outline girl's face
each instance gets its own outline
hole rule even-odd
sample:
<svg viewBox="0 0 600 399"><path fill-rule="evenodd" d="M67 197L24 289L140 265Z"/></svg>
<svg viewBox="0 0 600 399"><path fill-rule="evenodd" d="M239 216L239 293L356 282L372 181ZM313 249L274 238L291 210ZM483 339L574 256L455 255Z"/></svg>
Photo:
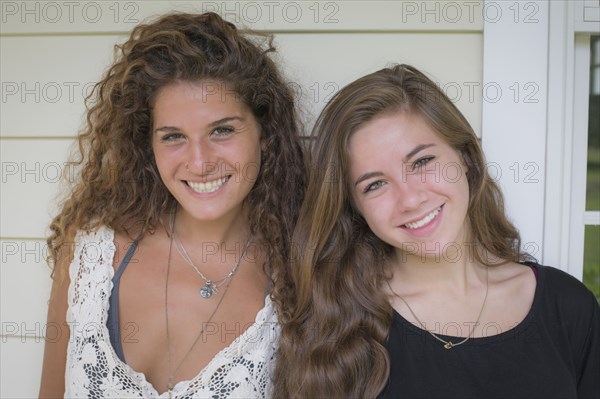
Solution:
<svg viewBox="0 0 600 399"><path fill-rule="evenodd" d="M241 212L243 203L256 181L260 167L261 152L259 126L250 110L236 93L220 82L204 81L199 83L179 82L165 87L159 92L154 105L152 143L156 163L163 182L182 207L184 212L198 220L215 221L230 217L237 217Z"/></svg>
<svg viewBox="0 0 600 399"><path fill-rule="evenodd" d="M355 204L373 232L382 240L400 250L402 255L409 254L429 259L434 258L438 259L449 251L463 245L466 238L467 212L469 201L469 190L463 158L433 130L426 123L419 115L406 112L384 113L364 124L352 135L349 142L350 174L349 186Z"/></svg>

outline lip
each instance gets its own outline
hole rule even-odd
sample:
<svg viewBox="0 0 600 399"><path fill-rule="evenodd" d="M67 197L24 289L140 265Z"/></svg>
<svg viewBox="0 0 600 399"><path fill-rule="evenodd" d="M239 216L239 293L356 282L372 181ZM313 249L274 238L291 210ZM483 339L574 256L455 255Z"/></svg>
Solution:
<svg viewBox="0 0 600 399"><path fill-rule="evenodd" d="M445 203L439 207L435 208L421 216L399 226L398 227L409 234L416 236L426 236L433 232L439 224L444 212ZM423 219L434 211L439 208L439 212L426 224L422 226L415 228L410 228L406 227L406 224L415 222L419 221Z"/></svg>
<svg viewBox="0 0 600 399"><path fill-rule="evenodd" d="M232 176L230 174L225 176L210 180L199 181L187 180L182 180L182 182L191 193L197 196L209 196L219 192L227 185ZM224 181L219 185L218 185L221 180ZM214 184L214 187L210 186Z"/></svg>

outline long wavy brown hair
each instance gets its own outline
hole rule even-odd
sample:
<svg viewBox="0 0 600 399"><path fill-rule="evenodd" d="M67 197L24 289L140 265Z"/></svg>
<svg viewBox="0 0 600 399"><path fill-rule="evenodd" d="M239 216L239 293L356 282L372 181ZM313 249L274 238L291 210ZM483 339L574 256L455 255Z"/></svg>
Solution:
<svg viewBox="0 0 600 399"><path fill-rule="evenodd" d="M392 318L392 309L385 292L385 282L392 276L388 266L393 248L374 235L363 218L353 206L349 186L349 165L348 142L353 133L365 123L386 112L398 111L418 114L461 155L468 166L468 179L470 199L468 213L473 239L477 244L476 260L489 266L490 254L504 260L517 261L530 258L520 248L520 235L505 215L502 195L497 185L487 174L484 156L478 140L466 119L438 87L425 75L409 65L397 65L360 78L339 91L326 106L317 121L313 132L314 142L308 187L293 239L297 252L290 266L293 279L295 301L288 301L275 376L275 398L374 398L384 389L389 375L389 358L385 345Z"/></svg>
<svg viewBox="0 0 600 399"><path fill-rule="evenodd" d="M256 182L246 200L251 232L261 240L266 252L265 270L275 277L290 257L291 237L304 192L306 175L305 164L297 120L295 101L289 86L268 53L273 52L272 37L238 29L214 13L199 14L172 14L161 17L153 22L137 26L124 44L115 46L115 60L87 100L87 123L78 137L78 151L75 155L80 174L63 203L61 212L52 221L48 241L50 263L56 265L62 256L72 257L69 245L78 229L91 229L102 224L125 232L133 239L154 231L162 222L162 216L176 208L176 201L161 181L154 158L151 142L153 100L161 88L179 81L197 82L207 80L221 82L234 90L252 111L260 126L262 155L261 166ZM278 299L278 293L285 290L282 280L274 285L274 299Z"/></svg>

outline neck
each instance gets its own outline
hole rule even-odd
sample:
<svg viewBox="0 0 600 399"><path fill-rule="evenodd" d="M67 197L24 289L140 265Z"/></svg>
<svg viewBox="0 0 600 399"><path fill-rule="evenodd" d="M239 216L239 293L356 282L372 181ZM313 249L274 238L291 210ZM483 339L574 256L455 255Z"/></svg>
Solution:
<svg viewBox="0 0 600 399"><path fill-rule="evenodd" d="M473 283L478 284L485 281L486 276L485 272L487 267L478 263L475 259L473 246L465 243L457 244L448 246L446 250L431 251L431 253L409 254L397 248L393 266L394 280L401 282L408 287L414 287L414 291L423 288L432 289L451 288L460 292L466 292Z"/></svg>
<svg viewBox="0 0 600 399"><path fill-rule="evenodd" d="M186 243L211 243L224 244L241 242L243 245L248 238L250 229L247 214L247 212L243 211L235 215L228 215L220 219L215 220L201 221L194 218L182 208L178 208L175 215L175 231L180 240Z"/></svg>

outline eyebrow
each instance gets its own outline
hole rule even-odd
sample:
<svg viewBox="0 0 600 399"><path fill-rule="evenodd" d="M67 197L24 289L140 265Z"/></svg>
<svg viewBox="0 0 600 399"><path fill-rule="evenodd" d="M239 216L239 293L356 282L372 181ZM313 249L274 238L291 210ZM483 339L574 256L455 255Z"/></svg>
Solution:
<svg viewBox="0 0 600 399"><path fill-rule="evenodd" d="M370 172L362 175L357 179L355 183L355 187L360 183L365 180L375 177L381 176L384 174L381 172L378 171L374 172Z"/></svg>
<svg viewBox="0 0 600 399"><path fill-rule="evenodd" d="M421 151L430 147L434 146L436 145L432 143L430 144L422 144L418 145L411 151L405 156L404 160L405 164L407 162L414 156Z"/></svg>
<svg viewBox="0 0 600 399"><path fill-rule="evenodd" d="M225 123L235 120L239 120L241 122L246 122L246 119L240 116L233 116L229 117L226 117L212 122L207 126L211 128L212 128L222 124ZM163 126L154 130L155 134L156 132L163 131L168 133L179 132L182 130L180 128L172 126Z"/></svg>
<svg viewBox="0 0 600 399"><path fill-rule="evenodd" d="M209 124L210 127L214 127L219 125L225 123L235 120L237 120L241 122L246 122L246 119L241 116L229 116L231 117L226 117L215 121Z"/></svg>
<svg viewBox="0 0 600 399"><path fill-rule="evenodd" d="M164 126L154 130L154 133L159 133L157 132L163 131L167 133L179 132L180 130L179 128L171 126Z"/></svg>
<svg viewBox="0 0 600 399"><path fill-rule="evenodd" d="M403 161L406 163L413 157L421 151L430 147L435 146L432 142L431 144L422 144L418 145L406 155ZM375 177L383 176L383 173L379 171L373 171L375 172L370 172L362 175L357 179L355 183L355 187L360 183L368 179Z"/></svg>

